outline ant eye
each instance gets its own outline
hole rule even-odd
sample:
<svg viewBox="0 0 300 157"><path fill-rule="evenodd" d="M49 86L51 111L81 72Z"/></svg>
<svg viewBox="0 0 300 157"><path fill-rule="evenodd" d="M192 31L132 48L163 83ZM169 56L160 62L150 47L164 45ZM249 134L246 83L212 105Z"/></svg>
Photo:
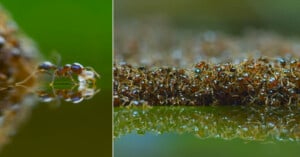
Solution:
<svg viewBox="0 0 300 157"><path fill-rule="evenodd" d="M77 63L73 63L71 66L71 70L75 73L77 74L81 74L82 70L83 70L83 66L81 64Z"/></svg>
<svg viewBox="0 0 300 157"><path fill-rule="evenodd" d="M47 61L46 61L42 63L38 66L39 71L40 70L49 70L55 67L51 62Z"/></svg>

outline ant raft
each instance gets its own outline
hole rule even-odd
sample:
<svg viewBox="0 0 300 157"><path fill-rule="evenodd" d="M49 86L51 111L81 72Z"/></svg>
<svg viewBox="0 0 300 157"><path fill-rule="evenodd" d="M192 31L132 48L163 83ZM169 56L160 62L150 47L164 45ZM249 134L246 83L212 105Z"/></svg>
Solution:
<svg viewBox="0 0 300 157"><path fill-rule="evenodd" d="M34 72L29 76L27 78L20 82L16 83L16 86L23 84L37 73L47 73L51 75L52 75L52 80L50 84L51 87L55 86L54 85L55 79L61 77L65 77L70 78L75 85L90 84L91 82L93 86L95 86L96 80L96 79L101 77L100 76L92 67L85 67L79 63L76 62L72 64L66 64L63 66L57 66L49 61L45 61L38 65L38 66L35 72ZM78 82L74 80L73 76L77 76Z"/></svg>

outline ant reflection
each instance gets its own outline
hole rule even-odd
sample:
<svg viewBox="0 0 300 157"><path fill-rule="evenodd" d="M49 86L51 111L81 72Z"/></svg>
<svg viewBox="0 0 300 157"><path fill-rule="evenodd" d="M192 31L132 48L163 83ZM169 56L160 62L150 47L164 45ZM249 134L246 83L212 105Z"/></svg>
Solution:
<svg viewBox="0 0 300 157"><path fill-rule="evenodd" d="M71 88L61 89L57 89L53 87L51 87L51 90L38 90L36 93L39 98L42 102L51 102L55 101L58 102L63 99L64 100L68 102L75 103L80 103L81 101L90 99L101 90L93 88L86 86L86 84L81 84L79 85L75 85ZM77 90L76 88L77 86Z"/></svg>

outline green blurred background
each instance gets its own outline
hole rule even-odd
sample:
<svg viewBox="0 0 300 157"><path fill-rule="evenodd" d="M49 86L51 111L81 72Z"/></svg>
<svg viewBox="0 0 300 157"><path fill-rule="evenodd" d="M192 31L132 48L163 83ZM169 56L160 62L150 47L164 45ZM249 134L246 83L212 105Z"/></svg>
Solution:
<svg viewBox="0 0 300 157"><path fill-rule="evenodd" d="M50 1L30 0L1 0L1 4L9 11L14 19L18 24L21 30L34 40L38 45L41 52L46 59L50 59L53 51L58 52L61 56L63 64L75 62L94 67L96 71L100 73L101 78L98 82L98 86L102 90L92 99L79 104L62 103L60 107L55 109L51 109L48 104L41 103L35 107L29 120L22 125L15 136L12 137L11 143L5 146L0 156L11 157L21 156L40 157L66 156L81 157L111 156L111 103L112 57L112 0L54 0Z"/></svg>
<svg viewBox="0 0 300 157"><path fill-rule="evenodd" d="M224 1L214 0L155 0L148 1L132 0L115 0L115 20L118 25L118 21L122 21L130 19L141 20L147 18L152 18L156 16L162 16L169 20L177 27L181 27L190 29L207 30L207 29L212 30L216 29L232 33L239 33L245 29L252 28L270 30L286 34L291 34L300 33L300 20L299 16L300 12L300 1L294 0L278 1L280 0L228 0Z"/></svg>

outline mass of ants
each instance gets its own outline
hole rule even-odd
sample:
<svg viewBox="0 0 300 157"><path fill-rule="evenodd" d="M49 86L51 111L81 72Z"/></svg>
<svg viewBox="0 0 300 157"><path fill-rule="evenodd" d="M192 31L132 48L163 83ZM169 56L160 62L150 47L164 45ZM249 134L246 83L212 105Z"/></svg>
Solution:
<svg viewBox="0 0 300 157"><path fill-rule="evenodd" d="M300 87L300 60L293 58L275 58L261 57L256 59L250 58L244 60L237 64L229 63L231 62L217 64L213 64L208 62L202 61L189 68L161 67L135 67L126 63L114 64L113 73L114 71L113 90L114 106L140 105L144 104L151 105L185 105L190 106L219 105L245 105L250 104L276 106L287 106L298 105L299 101Z"/></svg>

